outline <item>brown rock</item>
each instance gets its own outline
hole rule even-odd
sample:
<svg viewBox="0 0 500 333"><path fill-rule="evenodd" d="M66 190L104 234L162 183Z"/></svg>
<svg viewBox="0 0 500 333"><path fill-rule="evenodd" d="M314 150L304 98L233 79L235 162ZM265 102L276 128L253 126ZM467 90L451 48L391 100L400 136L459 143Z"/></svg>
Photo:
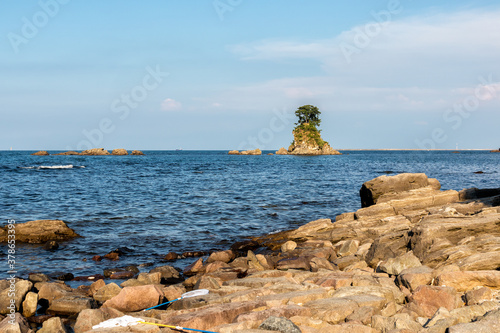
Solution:
<svg viewBox="0 0 500 333"><path fill-rule="evenodd" d="M90 285L90 289L89 291L91 295L94 295L96 292L98 290L106 285L106 284L103 279L98 279Z"/></svg>
<svg viewBox="0 0 500 333"><path fill-rule="evenodd" d="M31 330L29 325L25 318L20 314L16 312L14 315L14 319L9 316L5 317L0 323L0 332L5 333L33 333L33 330Z"/></svg>
<svg viewBox="0 0 500 333"><path fill-rule="evenodd" d="M195 262L188 266L184 269L183 274L186 276L192 276L197 274L203 271L203 258L199 258L199 259L195 261Z"/></svg>
<svg viewBox="0 0 500 333"><path fill-rule="evenodd" d="M36 152L30 155L39 156L44 156L51 155L46 151L40 151Z"/></svg>
<svg viewBox="0 0 500 333"><path fill-rule="evenodd" d="M167 314L162 314L161 317L162 321L168 322L169 324L183 327L188 327L203 330L207 330L220 325L232 323L237 316L243 313L249 312L262 306L265 304L260 301L252 301L250 302L240 302L221 304L213 304L199 308L195 311L177 315Z"/></svg>
<svg viewBox="0 0 500 333"><path fill-rule="evenodd" d="M311 314L313 318L320 319L330 324L336 324L342 322L358 308L357 303L351 300L340 298L325 298L305 303L304 307L311 309Z"/></svg>
<svg viewBox="0 0 500 333"><path fill-rule="evenodd" d="M56 299L51 302L49 307L46 313L58 315L63 315L67 316L76 314L86 309L90 309L95 307L95 302L91 298L80 296L66 296Z"/></svg>
<svg viewBox="0 0 500 333"><path fill-rule="evenodd" d="M235 258L235 253L231 250L227 250L225 251L213 252L209 257L207 260L207 263L211 263L216 261L220 261L226 263L228 263Z"/></svg>
<svg viewBox="0 0 500 333"><path fill-rule="evenodd" d="M22 304L23 312L23 316L27 318L32 316L35 315L37 309L38 301L38 294L33 292L28 292L26 295L24 300Z"/></svg>
<svg viewBox="0 0 500 333"><path fill-rule="evenodd" d="M82 155L96 156L101 155L110 155L109 151L108 151L103 148L95 148L91 149L85 150L80 153Z"/></svg>
<svg viewBox="0 0 500 333"><path fill-rule="evenodd" d="M416 289L409 298L409 308L421 316L431 318L440 307L443 307L450 311L460 306L461 306L461 300L455 289L450 287L429 286L421 286Z"/></svg>
<svg viewBox="0 0 500 333"><path fill-rule="evenodd" d="M166 283L176 283L181 281L183 279L181 279L179 271L173 267L169 265L163 265L165 266L160 266L152 269L149 273L154 273L158 272L161 273L161 279Z"/></svg>
<svg viewBox="0 0 500 333"><path fill-rule="evenodd" d="M56 154L52 154L55 155L81 155L81 153L74 151L67 151L65 152L58 153Z"/></svg>
<svg viewBox="0 0 500 333"><path fill-rule="evenodd" d="M179 255L177 253L173 252L169 252L164 258L164 260L169 261L174 261L178 259L179 257Z"/></svg>
<svg viewBox="0 0 500 333"><path fill-rule="evenodd" d="M144 155L144 153L142 151L138 150L133 150L131 153L131 155Z"/></svg>
<svg viewBox="0 0 500 333"><path fill-rule="evenodd" d="M80 236L71 229L61 220L37 220L35 221L31 221L24 223L20 223L16 224L16 242L43 244L51 240L62 241L71 239ZM6 226L0 229L0 242L7 243L8 227Z"/></svg>
<svg viewBox="0 0 500 333"><path fill-rule="evenodd" d="M120 272L115 272L111 274L110 278L113 279L127 279L131 278L135 275L134 272L126 271L118 271Z"/></svg>
<svg viewBox="0 0 500 333"><path fill-rule="evenodd" d="M207 274L215 272L223 268L225 268L232 267L228 265L228 264L221 261L216 261L206 265L205 268L204 272Z"/></svg>
<svg viewBox="0 0 500 333"><path fill-rule="evenodd" d="M418 267L422 266L419 259L414 255L412 251L406 253L401 256L394 258L390 258L387 260L382 262L378 267L382 272L385 272L391 275L399 275L403 270L411 268Z"/></svg>
<svg viewBox="0 0 500 333"><path fill-rule="evenodd" d="M36 332L41 333L66 333L68 332L65 327L60 317L54 317L45 321L41 329Z"/></svg>
<svg viewBox="0 0 500 333"><path fill-rule="evenodd" d="M128 155L128 154L127 150L123 149L114 149L111 154L112 155L120 155L118 156Z"/></svg>
<svg viewBox="0 0 500 333"><path fill-rule="evenodd" d="M32 287L33 283L29 281L25 280L17 280L14 285L14 288L11 288L10 282L13 280L8 280L7 288L0 292L0 314L6 314L10 312L9 306L11 305L11 300L14 300L15 309L19 311L24 297ZM15 289L15 292L12 290Z"/></svg>
<svg viewBox="0 0 500 333"><path fill-rule="evenodd" d="M277 155L288 155L288 151L284 148L283 147L281 148L277 151L274 153Z"/></svg>
<svg viewBox="0 0 500 333"><path fill-rule="evenodd" d="M489 301L493 300L493 295L491 289L484 287L480 287L480 288L472 290L469 291L465 293L465 297L466 303L468 306L482 303L485 301Z"/></svg>
<svg viewBox="0 0 500 333"><path fill-rule="evenodd" d="M240 152L237 150L231 150L227 153L230 155L240 155Z"/></svg>
<svg viewBox="0 0 500 333"><path fill-rule="evenodd" d="M345 319L347 322L352 321L359 322L363 324L363 325L367 325L371 324L371 318L376 315L380 315L380 309L370 306L364 306L357 309Z"/></svg>
<svg viewBox="0 0 500 333"><path fill-rule="evenodd" d="M73 290L68 286L64 284L60 283L52 283L49 282L45 283L41 283L40 287L37 283L38 293L39 299L46 299L50 304L54 300L67 296L71 295Z"/></svg>
<svg viewBox="0 0 500 333"><path fill-rule="evenodd" d="M203 289L214 290L219 289L221 288L221 284L215 278L208 276L205 275L200 278L196 283L194 287L194 289Z"/></svg>
<svg viewBox="0 0 500 333"><path fill-rule="evenodd" d="M403 285L411 291L414 291L418 287L422 285L430 285L433 278L433 270L426 266L420 266L416 267L410 268L403 270L397 278L399 285Z"/></svg>
<svg viewBox="0 0 500 333"><path fill-rule="evenodd" d="M295 257L283 259L279 261L278 262L277 269L280 270L287 270L291 269L298 270L304 270L309 271L311 268L310 262L312 258L308 257L300 256L302 257Z"/></svg>
<svg viewBox="0 0 500 333"><path fill-rule="evenodd" d="M106 302L106 301L111 299L119 294L122 289L117 284L113 283L110 283L98 289L93 295L94 299L99 302L102 303Z"/></svg>
<svg viewBox="0 0 500 333"><path fill-rule="evenodd" d="M363 184L360 190L360 194L362 207L368 207L376 204L379 198L380 197L385 194L390 194L397 193L429 186L428 177L422 173L413 174L409 173L398 174L400 175L390 176L384 175L368 181Z"/></svg>
<svg viewBox="0 0 500 333"><path fill-rule="evenodd" d="M281 245L281 252L286 253L284 252L289 252L295 250L297 246L297 243L293 241L288 241Z"/></svg>
<svg viewBox="0 0 500 333"><path fill-rule="evenodd" d="M96 325L106 320L104 314L101 310L95 309L85 309L78 314L74 328L75 333L82 333L87 332L92 330L92 326Z"/></svg>
<svg viewBox="0 0 500 333"><path fill-rule="evenodd" d="M125 312L132 312L137 311L154 306L158 304L162 293L158 287L151 285L144 286L126 287L122 289L118 295L109 300L104 303L103 307L109 307Z"/></svg>

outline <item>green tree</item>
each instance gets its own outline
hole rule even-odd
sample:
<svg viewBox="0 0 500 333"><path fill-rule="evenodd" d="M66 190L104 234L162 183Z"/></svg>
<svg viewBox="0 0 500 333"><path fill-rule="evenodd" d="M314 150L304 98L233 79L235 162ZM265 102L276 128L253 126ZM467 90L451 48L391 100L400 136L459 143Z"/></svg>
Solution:
<svg viewBox="0 0 500 333"><path fill-rule="evenodd" d="M298 117L298 121L296 124L300 126L306 123L307 123L315 127L319 127L321 120L318 118L321 113L317 107L312 105L305 105L300 107L295 111L295 115Z"/></svg>

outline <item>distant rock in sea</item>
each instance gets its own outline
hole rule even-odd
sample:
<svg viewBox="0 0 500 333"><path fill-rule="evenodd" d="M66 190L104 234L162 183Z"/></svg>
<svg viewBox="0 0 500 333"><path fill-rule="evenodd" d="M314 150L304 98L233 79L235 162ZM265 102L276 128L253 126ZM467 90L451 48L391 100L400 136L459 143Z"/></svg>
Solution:
<svg viewBox="0 0 500 333"><path fill-rule="evenodd" d="M85 150L81 152L81 155L101 156L102 155L110 155L109 151L108 151L103 148L95 148L91 149Z"/></svg>
<svg viewBox="0 0 500 333"><path fill-rule="evenodd" d="M111 155L115 155L119 156L128 155L128 154L127 150L123 149L114 149L111 154Z"/></svg>
<svg viewBox="0 0 500 333"><path fill-rule="evenodd" d="M144 153L142 151L138 150L133 150L131 153L131 155L144 155Z"/></svg>
<svg viewBox="0 0 500 333"><path fill-rule="evenodd" d="M283 147L281 148L277 151L274 153L277 155L288 155L288 151Z"/></svg>
<svg viewBox="0 0 500 333"><path fill-rule="evenodd" d="M30 155L40 156L44 156L51 155L46 151L40 151L36 152Z"/></svg>
<svg viewBox="0 0 500 333"><path fill-rule="evenodd" d="M325 141L323 141L318 130L313 126L307 123L298 126L293 130L294 140L288 149L288 153L292 155L341 155L341 153L334 149Z"/></svg>
<svg viewBox="0 0 500 333"><path fill-rule="evenodd" d="M238 150L232 150L227 153L230 155L261 155L262 153L262 151L261 150L257 148L258 149L243 151L239 152Z"/></svg>
<svg viewBox="0 0 500 333"><path fill-rule="evenodd" d="M497 150L492 150L489 152L496 153L500 153L500 148Z"/></svg>
<svg viewBox="0 0 500 333"><path fill-rule="evenodd" d="M54 154L52 155L82 155L78 152L74 151L68 151L66 152L65 152Z"/></svg>

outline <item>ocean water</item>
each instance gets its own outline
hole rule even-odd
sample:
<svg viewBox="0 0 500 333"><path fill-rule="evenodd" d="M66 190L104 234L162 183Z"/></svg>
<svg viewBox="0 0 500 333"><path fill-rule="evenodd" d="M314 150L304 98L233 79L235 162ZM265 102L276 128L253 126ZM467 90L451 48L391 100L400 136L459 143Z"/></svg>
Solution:
<svg viewBox="0 0 500 333"><path fill-rule="evenodd" d="M341 213L360 209L359 190L363 182L387 173L422 172L440 181L443 189L486 188L500 187L500 155L482 151L464 151L459 154L446 151L344 151L342 156L299 157L295 156L229 156L226 151L145 151L146 156L32 156L26 151L2 151L0 155L0 170L1 226L11 218L18 223L41 219L62 219L83 238L61 243L59 250L47 251L40 245L17 244L16 265L18 276L26 278L29 272L69 272L79 276L102 273L103 269L151 263L156 266L166 264L162 259L168 252L203 251L226 249L233 243L249 237L294 228L318 218L333 218ZM95 262L89 259L96 255L103 255L117 248L126 248L126 253L114 262L106 260ZM186 259L173 264L181 268L194 260ZM0 278L7 276L7 259L0 273ZM2 258L6 257L7 247L0 244Z"/></svg>

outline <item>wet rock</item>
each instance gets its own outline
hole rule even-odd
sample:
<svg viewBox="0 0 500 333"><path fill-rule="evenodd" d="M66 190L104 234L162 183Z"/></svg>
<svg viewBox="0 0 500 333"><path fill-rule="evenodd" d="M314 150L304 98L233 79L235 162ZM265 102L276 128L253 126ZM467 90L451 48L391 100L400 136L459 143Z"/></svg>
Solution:
<svg viewBox="0 0 500 333"><path fill-rule="evenodd" d="M423 317L431 318L440 307L443 307L450 311L460 306L461 306L461 300L455 289L450 287L428 286L419 286L411 295L409 298L409 309L410 309Z"/></svg>
<svg viewBox="0 0 500 333"><path fill-rule="evenodd" d="M111 299L119 294L122 289L117 284L113 283L110 283L100 288L93 294L93 298L97 301L101 303L103 303Z"/></svg>
<svg viewBox="0 0 500 333"><path fill-rule="evenodd" d="M249 241L243 241L234 243L231 247L231 251L232 250L236 252L243 252L245 253L250 250L252 251L255 250L260 247L260 245L257 241L251 240L247 240Z"/></svg>
<svg viewBox="0 0 500 333"><path fill-rule="evenodd" d="M91 149L85 150L80 153L80 155L98 156L101 155L110 155L109 151L108 151L103 148L95 148Z"/></svg>
<svg viewBox="0 0 500 333"><path fill-rule="evenodd" d="M28 280L34 283L41 282L46 282L50 280L50 279L47 275L40 273L29 273L28 278Z"/></svg>
<svg viewBox="0 0 500 333"><path fill-rule="evenodd" d="M33 286L32 282L25 280L16 280L18 281L12 280L7 280L8 284L6 288L0 292L0 314L6 314L11 312L10 308L13 304L15 306L15 310L19 311L22 302L24 297ZM11 303L13 299L14 303Z"/></svg>
<svg viewBox="0 0 500 333"><path fill-rule="evenodd" d="M421 266L420 260L414 255L412 251L411 251L401 256L394 258L390 258L386 261L384 261L377 267L383 272L385 272L391 275L399 275L403 270L407 269Z"/></svg>
<svg viewBox="0 0 500 333"><path fill-rule="evenodd" d="M44 322L42 328L36 332L39 333L66 333L68 332L65 327L60 317L53 317Z"/></svg>
<svg viewBox="0 0 500 333"><path fill-rule="evenodd" d="M113 279L127 279L131 278L135 275L134 272L128 271L118 271L120 272L115 272L110 275L110 278Z"/></svg>
<svg viewBox="0 0 500 333"><path fill-rule="evenodd" d="M182 257L186 258L197 257L201 257L207 255L207 252L201 251L187 251L182 254Z"/></svg>
<svg viewBox="0 0 500 333"><path fill-rule="evenodd" d="M3 333L33 333L33 330L31 330L29 325L27 321L21 314L17 313L15 313L13 319L9 316L5 317L0 323L0 332Z"/></svg>
<svg viewBox="0 0 500 333"><path fill-rule="evenodd" d="M87 297L79 296L66 296L59 298L52 301L47 311L47 313L51 314L68 316L76 314L86 309L90 309L95 307L96 305L93 299Z"/></svg>
<svg viewBox="0 0 500 333"><path fill-rule="evenodd" d="M71 295L73 290L68 286L64 284L60 283L50 282L46 282L41 285L38 289L39 289L38 295L40 300L43 299L47 300L49 303L56 299L61 298L65 296Z"/></svg>
<svg viewBox="0 0 500 333"><path fill-rule="evenodd" d="M274 331L278 331L284 333L301 333L301 331L293 322L286 318L280 317L271 316L265 320L259 327L259 329L269 330Z"/></svg>
<svg viewBox="0 0 500 333"><path fill-rule="evenodd" d="M104 254L104 258L114 261L120 260L119 259L119 254L115 252L111 252L109 253L105 255Z"/></svg>
<svg viewBox="0 0 500 333"><path fill-rule="evenodd" d="M137 311L154 306L158 304L162 293L160 289L152 284L144 286L126 287L122 289L118 295L105 302L103 306L113 308L125 312L132 312Z"/></svg>
<svg viewBox="0 0 500 333"><path fill-rule="evenodd" d="M174 252L169 252L166 256L165 254L164 260L169 261L174 261L180 258L179 254L178 254Z"/></svg>
<svg viewBox="0 0 500 333"><path fill-rule="evenodd" d="M207 263L215 262L216 261L220 261L226 263L227 263L234 259L235 257L235 255L233 251L231 250L227 250L225 251L213 252L209 257L207 260Z"/></svg>
<svg viewBox="0 0 500 333"><path fill-rule="evenodd" d="M98 262L98 261L102 261L103 257L99 255L96 255L92 257L92 260Z"/></svg>
<svg viewBox="0 0 500 333"><path fill-rule="evenodd" d="M111 156L112 155L117 155L119 156L128 155L128 154L127 150L123 149L116 149L112 150Z"/></svg>
<svg viewBox="0 0 500 333"><path fill-rule="evenodd" d="M56 241L55 240L51 240L44 244L43 248L46 250L57 250L59 247L59 243Z"/></svg>
<svg viewBox="0 0 500 333"><path fill-rule="evenodd" d="M50 274L49 277L55 280L64 281L70 281L74 279L74 275L72 273L64 272L56 272Z"/></svg>
<svg viewBox="0 0 500 333"><path fill-rule="evenodd" d="M142 151L138 150L133 150L131 153L131 155L144 155L144 153Z"/></svg>
<svg viewBox="0 0 500 333"><path fill-rule="evenodd" d="M38 294L33 292L28 292L26 295L22 305L23 312L22 313L25 318L30 317L34 315L35 315L37 309L38 301Z"/></svg>
<svg viewBox="0 0 500 333"><path fill-rule="evenodd" d="M46 156L51 155L46 151L39 151L34 153L30 154L32 155L37 156Z"/></svg>
<svg viewBox="0 0 500 333"><path fill-rule="evenodd" d="M68 240L80 236L71 229L61 220L37 220L35 221L31 221L24 223L20 223L16 224L16 242L43 244L51 240L60 241ZM0 228L0 242L4 244L7 240L7 227Z"/></svg>
<svg viewBox="0 0 500 333"><path fill-rule="evenodd" d="M203 258L200 258L188 266L183 270L183 274L186 276L192 276L197 274L203 271Z"/></svg>

